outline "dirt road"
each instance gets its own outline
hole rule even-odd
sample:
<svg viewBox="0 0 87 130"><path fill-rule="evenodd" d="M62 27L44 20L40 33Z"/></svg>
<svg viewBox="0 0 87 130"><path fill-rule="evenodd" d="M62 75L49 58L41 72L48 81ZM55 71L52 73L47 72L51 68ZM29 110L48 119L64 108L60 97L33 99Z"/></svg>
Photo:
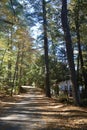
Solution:
<svg viewBox="0 0 87 130"><path fill-rule="evenodd" d="M11 107L6 109L5 110L0 116L0 130L87 130L87 113L86 109L84 110L81 108L74 107L72 106L68 106L65 104L63 104L59 103L52 99L47 98L46 96L39 91L36 90L36 88L29 88L29 92L27 94L21 95L24 96L21 102L17 102L13 104L15 105Z"/></svg>

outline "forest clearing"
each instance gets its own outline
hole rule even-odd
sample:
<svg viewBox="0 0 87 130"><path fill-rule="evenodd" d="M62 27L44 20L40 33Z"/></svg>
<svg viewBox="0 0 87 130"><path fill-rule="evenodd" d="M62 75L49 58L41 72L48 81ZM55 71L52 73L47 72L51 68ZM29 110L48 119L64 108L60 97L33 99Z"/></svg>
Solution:
<svg viewBox="0 0 87 130"><path fill-rule="evenodd" d="M51 98L52 99L45 97L45 94L40 90L36 88L30 88L27 93L23 94L17 96L17 95L12 98L7 97L1 100L0 101L1 106L0 109L0 130L87 130L87 108L83 107L76 107L72 105L60 103L58 103L57 99Z"/></svg>

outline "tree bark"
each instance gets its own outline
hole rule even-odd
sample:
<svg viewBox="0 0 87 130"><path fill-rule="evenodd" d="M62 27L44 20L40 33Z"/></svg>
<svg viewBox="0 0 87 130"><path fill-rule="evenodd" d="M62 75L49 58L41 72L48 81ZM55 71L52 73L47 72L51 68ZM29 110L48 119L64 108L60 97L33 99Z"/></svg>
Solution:
<svg viewBox="0 0 87 130"><path fill-rule="evenodd" d="M67 56L70 70L71 76L72 85L73 97L75 105L79 105L79 96L78 92L77 79L75 70L74 57L72 45L71 34L70 35L70 30L68 22L67 13L67 0L62 0L62 6L61 17L62 25L64 33L64 36L66 43Z"/></svg>
<svg viewBox="0 0 87 130"><path fill-rule="evenodd" d="M23 73L23 69L22 64L23 66L24 53L24 44L23 42L22 48L21 52L22 50L21 55L20 67L19 76L19 95L21 91L22 81Z"/></svg>
<svg viewBox="0 0 87 130"><path fill-rule="evenodd" d="M10 55L8 62L8 79L7 77L8 81L8 86L11 86L12 88L11 80L12 82L12 62L10 57L12 56ZM10 31L12 32L9 33L8 40L8 51L11 52L12 52L12 48L13 40L13 25L11 25L11 30Z"/></svg>
<svg viewBox="0 0 87 130"><path fill-rule="evenodd" d="M78 2L77 12L76 10L76 14L75 17L76 15L75 20L76 32L77 38L78 48L79 54L79 58L80 60L82 73L84 81L85 87L85 91L87 95L87 76L84 69L84 63L82 54L81 45L80 36L80 32L79 27L80 29L79 18L79 4Z"/></svg>
<svg viewBox="0 0 87 130"><path fill-rule="evenodd" d="M43 23L44 37L44 47L45 61L45 83L46 95L47 97L51 97L50 90L49 76L49 63L48 50L48 45L47 32L47 27L46 14L46 4L45 0L42 1L43 3L42 2L43 6Z"/></svg>
<svg viewBox="0 0 87 130"><path fill-rule="evenodd" d="M18 42L18 48L17 57L15 65L15 70L13 76L13 86L11 90L11 97L13 94L13 90L15 86L15 80L18 80L18 73L17 75L18 71L18 66L20 53L20 47Z"/></svg>

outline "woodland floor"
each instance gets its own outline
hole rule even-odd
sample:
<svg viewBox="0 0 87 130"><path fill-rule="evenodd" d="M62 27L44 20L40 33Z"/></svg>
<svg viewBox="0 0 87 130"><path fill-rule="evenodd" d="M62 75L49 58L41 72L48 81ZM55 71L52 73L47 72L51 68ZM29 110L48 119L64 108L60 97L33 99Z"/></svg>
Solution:
<svg viewBox="0 0 87 130"><path fill-rule="evenodd" d="M12 98L7 96L0 96L0 130L87 130L87 108L76 107L72 105L62 104L63 103L58 103L58 101L51 98L52 99L47 98L41 91L36 89L37 88L29 88L29 90L27 93L19 95L16 95L13 97Z"/></svg>

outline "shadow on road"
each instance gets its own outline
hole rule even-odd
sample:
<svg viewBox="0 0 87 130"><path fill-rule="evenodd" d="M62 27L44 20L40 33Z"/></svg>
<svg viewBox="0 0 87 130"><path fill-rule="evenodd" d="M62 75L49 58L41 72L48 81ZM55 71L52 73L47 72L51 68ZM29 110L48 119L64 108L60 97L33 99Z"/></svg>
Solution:
<svg viewBox="0 0 87 130"><path fill-rule="evenodd" d="M4 114L3 112L0 116L0 130L84 130L82 129L87 130L87 111L83 111L82 109L78 109L71 106L72 107L65 105L67 104L62 104L58 103L54 100L52 100L44 96L40 91L36 91L36 89L35 88L31 88L29 92L27 94L23 95L24 97L24 99L20 102L14 103L16 104L12 107L8 109L5 109Z"/></svg>

